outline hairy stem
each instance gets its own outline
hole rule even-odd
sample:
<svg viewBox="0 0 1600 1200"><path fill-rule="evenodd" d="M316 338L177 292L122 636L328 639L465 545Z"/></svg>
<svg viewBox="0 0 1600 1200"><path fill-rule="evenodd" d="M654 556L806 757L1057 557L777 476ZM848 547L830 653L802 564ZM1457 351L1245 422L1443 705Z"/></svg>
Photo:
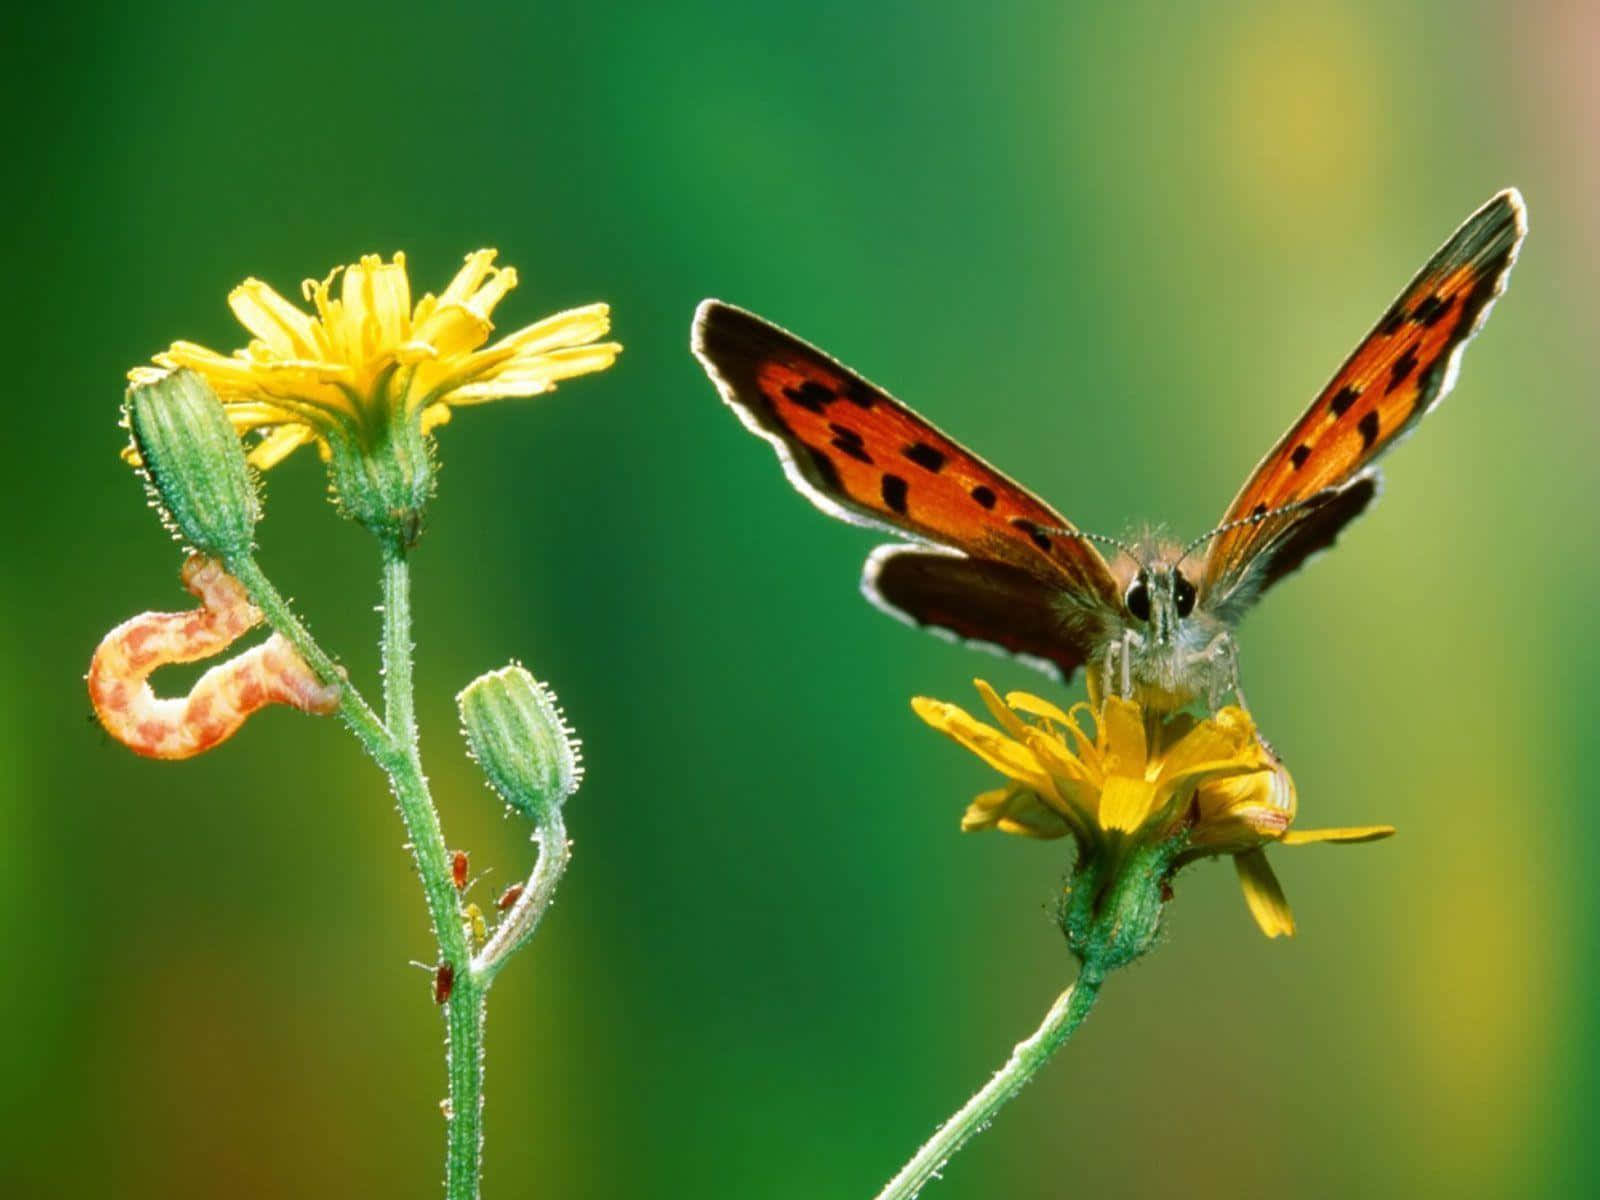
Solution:
<svg viewBox="0 0 1600 1200"><path fill-rule="evenodd" d="M534 835L539 847L537 861L522 892L492 936L472 962L472 975L475 983L486 989L513 954L530 939L551 903L557 886L571 857L570 844L559 811L553 811Z"/></svg>
<svg viewBox="0 0 1600 1200"><path fill-rule="evenodd" d="M382 721L355 687L294 614L288 602L265 575L252 556L242 555L231 558L224 564L229 573L245 587L252 601L262 612L273 629L284 636L325 684L337 684L340 689L340 715L373 759L388 772L388 761L394 757L391 739Z"/></svg>
<svg viewBox="0 0 1600 1200"><path fill-rule="evenodd" d="M388 778L403 820L423 890L442 965L448 964L455 980L445 1007L448 1036L448 1077L446 1187L447 1200L477 1200L481 1151L482 1051L485 984L473 978L471 953L451 875L450 857L421 765L414 716L409 570L403 547L388 544L383 557L383 623L382 644L384 715L381 719L312 636L250 555L238 556L225 564L277 632L284 636L324 682L340 684L340 715Z"/></svg>
<svg viewBox="0 0 1600 1200"><path fill-rule="evenodd" d="M383 619L382 652L385 723L401 761L390 773L396 799L406 826L443 964L448 964L455 980L446 1003L448 1096L447 1119L446 1195L449 1200L476 1200L480 1173L483 1064L484 989L472 978L470 950L451 873L450 856L421 766L414 717L409 567L402 544L386 543L383 564Z"/></svg>
<svg viewBox="0 0 1600 1200"><path fill-rule="evenodd" d="M1085 966L1075 983L1055 1000L1037 1031L1015 1046L1009 1059L980 1090L930 1138L878 1195L877 1200L911 1200L970 1139L989 1125L997 1113L1069 1038L1093 1006L1101 983L1101 975Z"/></svg>

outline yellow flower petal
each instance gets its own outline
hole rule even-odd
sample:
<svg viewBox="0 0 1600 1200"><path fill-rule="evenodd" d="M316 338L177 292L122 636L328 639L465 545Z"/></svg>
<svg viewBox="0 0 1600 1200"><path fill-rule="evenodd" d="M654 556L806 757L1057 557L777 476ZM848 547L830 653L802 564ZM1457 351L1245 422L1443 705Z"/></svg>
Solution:
<svg viewBox="0 0 1600 1200"><path fill-rule="evenodd" d="M498 251L491 249L482 249L466 255L463 265L437 300L437 305L441 307L463 307L490 271Z"/></svg>
<svg viewBox="0 0 1600 1200"><path fill-rule="evenodd" d="M244 348L228 355L180 341L131 374L135 382L183 365L203 375L219 395L237 431L269 430L249 456L261 467L280 461L293 447L311 441L327 452L332 434L358 422L381 445L383 424L395 420L418 420L426 433L447 421L451 406L541 394L563 381L612 366L622 347L594 341L610 330L609 306L595 303L558 313L525 327L486 350L493 310L518 281L515 269L494 267L495 251L487 248L470 254L439 297L427 293L414 304L405 255L397 252L389 262L374 254L303 283L302 291L313 312L307 313L259 279L248 278L229 295L229 304L251 337Z"/></svg>
<svg viewBox="0 0 1600 1200"><path fill-rule="evenodd" d="M1118 774L1107 777L1101 794L1099 820L1101 827L1111 831L1133 832L1142 825L1154 807L1157 791L1155 784L1140 778Z"/></svg>
<svg viewBox="0 0 1600 1200"><path fill-rule="evenodd" d="M420 347L428 347L427 357L445 360L457 359L475 351L487 340L493 325L485 318L462 305L441 305L424 320L419 320L413 329L412 342L407 348L411 358L421 358ZM464 373L470 376L475 372L469 370Z"/></svg>
<svg viewBox="0 0 1600 1200"><path fill-rule="evenodd" d="M438 403L426 407L421 414L421 422L422 430L425 434L430 432L435 428L449 422L451 418L451 408L446 404Z"/></svg>
<svg viewBox="0 0 1600 1200"><path fill-rule="evenodd" d="M308 426L297 424L279 426L254 446L246 457L251 465L261 470L269 469L301 445L313 440L314 436Z"/></svg>
<svg viewBox="0 0 1600 1200"><path fill-rule="evenodd" d="M526 327L497 342L493 348L509 350L520 356L542 354L556 349L573 347L596 341L610 331L609 305L597 303L556 314Z"/></svg>
<svg viewBox="0 0 1600 1200"><path fill-rule="evenodd" d="M1100 775L1092 763L1087 763L1075 756L1062 740L1041 729L1025 729L1026 743L1045 768L1059 780L1098 786Z"/></svg>
<svg viewBox="0 0 1600 1200"><path fill-rule="evenodd" d="M1191 838L1192 845L1203 847L1244 849L1260 843L1279 839L1289 827L1295 814L1296 796L1292 778L1280 763L1272 767L1206 779L1198 785L1195 794L1196 821Z"/></svg>
<svg viewBox="0 0 1600 1200"><path fill-rule="evenodd" d="M1012 691L1005 696L1005 703L1012 709L1065 726L1073 723L1068 714L1055 705L1037 696L1021 691Z"/></svg>
<svg viewBox="0 0 1600 1200"><path fill-rule="evenodd" d="M913 709L919 717L960 744L1006 776L1026 785L1043 794L1051 794L1054 790L1052 782L1030 750L992 727L979 722L957 706L923 697L915 697L912 701Z"/></svg>
<svg viewBox="0 0 1600 1200"><path fill-rule="evenodd" d="M519 280L518 272L513 267L505 267L494 271L481 287L467 302L467 307L487 321L495 308L508 292L515 288Z"/></svg>
<svg viewBox="0 0 1600 1200"><path fill-rule="evenodd" d="M1142 776L1147 762L1147 748L1143 715L1138 705L1128 700L1113 698L1107 700L1100 716L1100 741L1107 755L1105 770L1123 775Z"/></svg>
<svg viewBox="0 0 1600 1200"><path fill-rule="evenodd" d="M1006 833L1043 839L1059 838L1073 831L1072 827L1063 816L1041 800L1037 794L1019 784L1010 785L977 796L963 816L961 827L964 832L976 832L994 828Z"/></svg>
<svg viewBox="0 0 1600 1200"><path fill-rule="evenodd" d="M1294 935L1295 925L1289 906L1276 877L1263 851L1257 848L1234 856L1234 860L1240 883L1248 906L1261 931L1269 938Z"/></svg>
<svg viewBox="0 0 1600 1200"><path fill-rule="evenodd" d="M313 358L317 356L317 342L310 317L261 280L249 277L229 294L228 303L240 323L268 346L273 354L283 358Z"/></svg>
<svg viewBox="0 0 1600 1200"><path fill-rule="evenodd" d="M409 338L411 312L410 289L403 253L397 252L391 265L378 262L368 274L368 303L376 328L375 351L384 347L397 347Z"/></svg>
<svg viewBox="0 0 1600 1200"><path fill-rule="evenodd" d="M1304 845L1324 842L1352 844L1379 840L1394 835L1396 827L1386 825L1328 828L1309 830L1291 830L1280 839L1280 844L1288 846Z"/></svg>
<svg viewBox="0 0 1600 1200"><path fill-rule="evenodd" d="M1018 741L1027 742L1029 730L1027 726L1012 712L988 683L981 679L974 679L973 683L990 713L1009 735Z"/></svg>
<svg viewBox="0 0 1600 1200"><path fill-rule="evenodd" d="M1224 765L1245 771L1259 765L1260 757L1254 742L1246 742L1237 731L1228 729L1213 721L1205 721L1196 725L1169 747L1162 759L1161 775L1163 779L1175 779Z"/></svg>

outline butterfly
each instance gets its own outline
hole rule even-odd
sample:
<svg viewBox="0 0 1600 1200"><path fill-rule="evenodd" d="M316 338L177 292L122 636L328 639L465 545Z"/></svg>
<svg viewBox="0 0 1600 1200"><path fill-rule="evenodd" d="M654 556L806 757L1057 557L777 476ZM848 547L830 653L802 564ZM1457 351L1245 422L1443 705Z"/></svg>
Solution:
<svg viewBox="0 0 1600 1200"><path fill-rule="evenodd" d="M895 617L944 636L1009 653L1065 682L1081 667L1094 690L1138 699L1152 709L1171 710L1203 697L1214 707L1231 690L1241 702L1235 627L1262 594L1333 542L1376 499L1381 483L1373 464L1450 391L1463 349L1504 289L1527 228L1520 193L1508 188L1472 215L1419 272L1308 408L1258 464L1214 528L1184 546L1146 534L1127 541L1084 532L1017 483L850 369L769 321L715 299L700 303L692 330L692 349L725 400L750 430L772 443L791 483L821 510L839 519L912 537L915 543L879 546L866 560L861 585L868 600ZM1116 551L1108 563L1098 546Z"/></svg>

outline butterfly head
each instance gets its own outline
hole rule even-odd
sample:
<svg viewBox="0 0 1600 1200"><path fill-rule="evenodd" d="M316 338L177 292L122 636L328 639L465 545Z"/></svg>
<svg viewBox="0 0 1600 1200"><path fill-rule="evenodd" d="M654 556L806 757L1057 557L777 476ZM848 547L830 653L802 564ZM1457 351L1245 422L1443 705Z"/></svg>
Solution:
<svg viewBox="0 0 1600 1200"><path fill-rule="evenodd" d="M1185 572L1181 549L1164 543L1140 542L1124 551L1113 570L1122 585L1122 602L1130 623L1145 634L1152 645L1171 645L1177 638L1181 623L1194 612L1198 594L1194 580Z"/></svg>

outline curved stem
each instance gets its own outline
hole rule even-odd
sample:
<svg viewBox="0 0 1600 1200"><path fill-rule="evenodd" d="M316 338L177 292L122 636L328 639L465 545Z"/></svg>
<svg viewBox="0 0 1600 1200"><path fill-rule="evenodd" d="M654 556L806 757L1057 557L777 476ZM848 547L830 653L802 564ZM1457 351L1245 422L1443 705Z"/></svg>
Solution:
<svg viewBox="0 0 1600 1200"><path fill-rule="evenodd" d="M1085 965L1074 984L1055 1000L1038 1029L1028 1038L1015 1046L1007 1062L959 1111L946 1121L878 1195L876 1200L912 1200L956 1152L991 1122L998 1111L1015 1095L1068 1039L1092 1008L1103 978Z"/></svg>
<svg viewBox="0 0 1600 1200"><path fill-rule="evenodd" d="M340 715L373 759L388 772L393 747L384 724L355 687L294 614L288 602L264 574L252 556L242 555L226 560L225 565L229 573L245 587L252 601L262 612L273 629L284 636L325 684L337 684L340 689Z"/></svg>
<svg viewBox="0 0 1600 1200"><path fill-rule="evenodd" d="M538 829L535 838L539 847L537 861L521 894L489 940L472 962L472 975L475 982L486 989L514 952L529 940L552 902L555 890L571 857L570 844L559 811L552 811Z"/></svg>

